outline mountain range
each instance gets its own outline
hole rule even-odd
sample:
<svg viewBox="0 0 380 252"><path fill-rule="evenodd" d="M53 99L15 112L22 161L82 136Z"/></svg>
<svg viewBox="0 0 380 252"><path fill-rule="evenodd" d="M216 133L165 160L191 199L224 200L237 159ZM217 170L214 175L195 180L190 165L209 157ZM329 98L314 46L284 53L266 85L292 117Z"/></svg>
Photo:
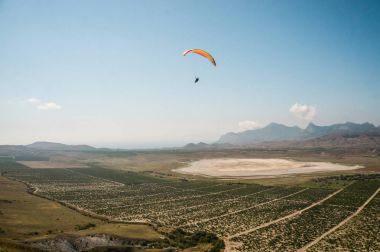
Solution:
<svg viewBox="0 0 380 252"><path fill-rule="evenodd" d="M25 145L25 147L33 149L44 150L65 151L89 151L96 150L96 148L88 145L68 145L60 143L48 142L38 141L40 142L35 142L31 144L27 145Z"/></svg>
<svg viewBox="0 0 380 252"><path fill-rule="evenodd" d="M200 144L189 144L184 147L186 149L198 149L221 148L251 147L270 148L279 148L294 147L298 148L309 147L367 147L376 148L380 147L380 126L376 126L368 122L360 124L349 122L336 124L326 126L319 126L311 123L304 129L297 126L291 127L276 123L271 123L263 128L234 133L230 132L221 136L218 141L212 144L198 143Z"/></svg>
<svg viewBox="0 0 380 252"><path fill-rule="evenodd" d="M271 123L263 128L234 133L230 132L223 135L215 143L209 144L201 142L199 143L190 143L184 146L183 149L192 150L221 149L248 148L252 147L257 148L310 148L323 147L327 148L336 147L346 147L371 148L380 149L380 126L376 126L368 122L360 124L349 122L336 124L326 126L319 126L311 123L304 129L297 126L290 127L279 123ZM87 145L69 145L58 143L40 141L27 145L0 145L0 156L12 153L34 153L37 151L84 151L107 150L113 150L104 148L97 148Z"/></svg>
<svg viewBox="0 0 380 252"><path fill-rule="evenodd" d="M296 126L291 127L276 123L272 123L263 128L235 133L231 132L221 136L217 143L220 144L249 145L265 142L280 141L298 141L311 139L329 135L358 135L362 134L373 135L380 135L380 128L373 125L374 124L368 123L358 124L350 122L348 122L341 124L335 124L328 126L318 126L312 123L310 123L304 130Z"/></svg>

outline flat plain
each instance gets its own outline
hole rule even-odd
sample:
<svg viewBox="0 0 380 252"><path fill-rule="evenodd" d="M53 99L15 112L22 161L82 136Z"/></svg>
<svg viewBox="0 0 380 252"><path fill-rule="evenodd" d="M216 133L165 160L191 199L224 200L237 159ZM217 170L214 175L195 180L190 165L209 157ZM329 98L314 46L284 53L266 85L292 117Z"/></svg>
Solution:
<svg viewBox="0 0 380 252"><path fill-rule="evenodd" d="M234 177L271 176L286 175L303 174L319 172L343 171L359 169L364 167L357 165L352 165L350 166L327 162L301 162L285 159L241 159L225 158L223 159L208 159L196 161L191 163L186 167L175 169L173 171L186 174L191 174L218 177Z"/></svg>

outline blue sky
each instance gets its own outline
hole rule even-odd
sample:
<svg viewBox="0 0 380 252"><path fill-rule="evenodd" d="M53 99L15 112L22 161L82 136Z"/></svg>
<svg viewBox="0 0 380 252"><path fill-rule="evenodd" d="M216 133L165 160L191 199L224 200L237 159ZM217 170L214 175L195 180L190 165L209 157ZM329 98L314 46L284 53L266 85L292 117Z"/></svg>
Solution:
<svg viewBox="0 0 380 252"><path fill-rule="evenodd" d="M380 5L378 1L193 1L16 1L0 0L0 144L25 144L39 140L53 141L76 144L81 143L114 147L150 147L180 145L190 141L214 141L223 133L261 126L274 122L304 127L311 121L323 125L347 121L380 123ZM202 48L212 53L219 65L215 68L203 58L195 55L181 56L182 52L190 48ZM201 77L198 85L193 83L195 75Z"/></svg>

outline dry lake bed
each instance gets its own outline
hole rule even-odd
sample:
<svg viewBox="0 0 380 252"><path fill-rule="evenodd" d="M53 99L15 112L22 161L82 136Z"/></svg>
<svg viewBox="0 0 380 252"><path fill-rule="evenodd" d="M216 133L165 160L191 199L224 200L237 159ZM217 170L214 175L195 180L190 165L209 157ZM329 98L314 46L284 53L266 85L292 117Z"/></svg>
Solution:
<svg viewBox="0 0 380 252"><path fill-rule="evenodd" d="M284 159L234 159L231 158L227 159L205 159L193 162L186 167L175 169L174 171L185 174L202 175L216 177L232 177L255 176L275 176L295 174L300 174L318 172L340 171L347 170L352 170L362 168L364 166L354 165L345 165L327 162L302 162Z"/></svg>

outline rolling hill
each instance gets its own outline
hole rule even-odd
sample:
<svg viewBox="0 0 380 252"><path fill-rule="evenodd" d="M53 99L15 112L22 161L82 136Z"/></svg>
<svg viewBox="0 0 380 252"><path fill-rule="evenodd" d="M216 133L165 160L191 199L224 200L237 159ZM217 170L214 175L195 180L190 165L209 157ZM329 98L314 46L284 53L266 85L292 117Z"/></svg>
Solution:
<svg viewBox="0 0 380 252"><path fill-rule="evenodd" d="M26 146L26 147L34 149L45 150L64 151L89 151L96 150L96 148L88 145L69 145L58 143L48 142L44 142L40 141L42 142L37 142L27 145Z"/></svg>

